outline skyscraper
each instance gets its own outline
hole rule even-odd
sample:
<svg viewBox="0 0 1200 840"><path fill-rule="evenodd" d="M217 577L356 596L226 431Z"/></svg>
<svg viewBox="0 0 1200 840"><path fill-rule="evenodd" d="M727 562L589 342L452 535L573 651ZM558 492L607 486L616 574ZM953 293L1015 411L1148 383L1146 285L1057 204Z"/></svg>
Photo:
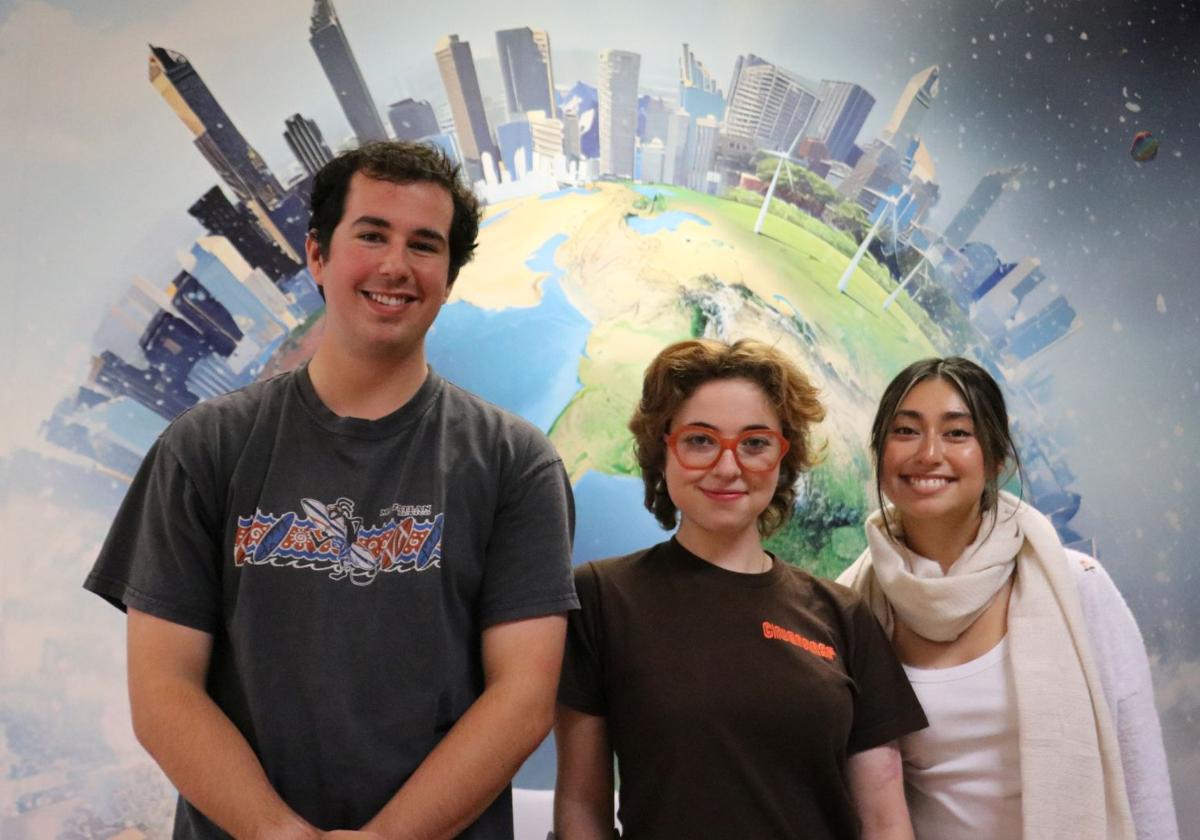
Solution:
<svg viewBox="0 0 1200 840"><path fill-rule="evenodd" d="M186 57L176 51L150 45L149 81L195 136L195 144L240 199L258 204L262 215L279 202L284 191L259 154L245 139Z"/></svg>
<svg viewBox="0 0 1200 840"><path fill-rule="evenodd" d="M672 110L662 98L642 94L639 98L638 109L638 127L637 136L643 145L656 138L666 141L670 117Z"/></svg>
<svg viewBox="0 0 1200 840"><path fill-rule="evenodd" d="M440 130L434 110L428 101L420 101L408 98L392 104L389 108L388 115L396 139L411 141L438 134Z"/></svg>
<svg viewBox="0 0 1200 840"><path fill-rule="evenodd" d="M708 173L713 165L718 140L719 122L713 117L704 117L692 120L689 131L685 159L685 177L681 178L676 174L677 181L685 184L691 189L702 192L706 190Z"/></svg>
<svg viewBox="0 0 1200 840"><path fill-rule="evenodd" d="M455 33L441 39L436 47L435 55L451 109L459 148L465 163L473 170L472 175L477 178L482 176L481 162L484 154L488 154L494 163L500 160L499 151L491 135L469 42L459 40Z"/></svg>
<svg viewBox="0 0 1200 840"><path fill-rule="evenodd" d="M687 43L683 43L680 64L680 106L695 118L712 116L719 121L725 116L725 100L713 76L691 51Z"/></svg>
<svg viewBox="0 0 1200 840"><path fill-rule="evenodd" d="M686 157L688 141L694 119L685 109L679 108L669 116L667 136L664 149L663 183L678 184L686 183Z"/></svg>
<svg viewBox="0 0 1200 840"><path fill-rule="evenodd" d="M533 136L529 121L523 118L503 123L497 126L496 132L503 162L509 177L514 180L518 180L532 170L533 161L532 157L534 146Z"/></svg>
<svg viewBox="0 0 1200 840"><path fill-rule="evenodd" d="M665 158L665 143L656 135L654 138L640 146L641 154L641 181L648 183L662 183Z"/></svg>
<svg viewBox="0 0 1200 840"><path fill-rule="evenodd" d="M637 120L638 79L640 67L640 55L626 51L609 49L601 52L598 95L599 99L599 157L600 173L629 178L633 177Z"/></svg>
<svg viewBox="0 0 1200 840"><path fill-rule="evenodd" d="M962 247L981 222L1005 189L1010 189L1024 172L1024 166L1018 165L988 172L980 181L963 206L948 225L944 234L948 244L955 249Z"/></svg>
<svg viewBox="0 0 1200 840"><path fill-rule="evenodd" d="M807 136L824 143L830 159L846 161L858 135L875 102L874 97L857 84L823 79L818 90L819 104L808 127Z"/></svg>
<svg viewBox="0 0 1200 840"><path fill-rule="evenodd" d="M198 221L210 234L222 236L229 240L249 264L264 271L268 276L277 281L302 269L301 264L289 258L259 227L254 216L242 206L233 206L219 187L214 186L189 207L187 212Z"/></svg>
<svg viewBox="0 0 1200 840"><path fill-rule="evenodd" d="M174 382L163 372L153 367L142 369L135 367L108 350L104 350L93 359L92 366L87 380L89 384L115 397L128 396L155 413L169 421L198 402L196 395L187 391L183 381Z"/></svg>
<svg viewBox="0 0 1200 840"><path fill-rule="evenodd" d="M167 287L166 293L170 298L173 310L177 312L201 333L219 355L227 357L233 354L244 335L228 309L215 299L206 287L188 271L181 271Z"/></svg>
<svg viewBox="0 0 1200 840"><path fill-rule="evenodd" d="M298 113L285 120L284 138L290 149L309 175L315 175L320 168L333 159L333 155L316 123Z"/></svg>
<svg viewBox="0 0 1200 840"><path fill-rule="evenodd" d="M1023 361L1060 340L1076 330L1080 325L1076 318L1076 312L1070 305L1064 296L1059 296L1035 315L1012 329L1009 335L1005 352Z"/></svg>
<svg viewBox="0 0 1200 840"><path fill-rule="evenodd" d="M387 134L341 25L331 0L315 0L310 21L310 43L332 87L350 126L360 144L387 139Z"/></svg>
<svg viewBox="0 0 1200 840"><path fill-rule="evenodd" d="M906 148L911 140L919 137L920 125L939 92L940 80L940 70L936 64L919 72L912 77L904 89L889 121L881 135L881 139L891 142L896 149L901 150Z"/></svg>
<svg viewBox="0 0 1200 840"><path fill-rule="evenodd" d="M532 111L527 113L528 122L531 133L534 153L546 168L552 167L554 160L565 155L566 129L564 120L550 117L540 111Z"/></svg>
<svg viewBox="0 0 1200 840"><path fill-rule="evenodd" d="M557 112L548 34L543 31L524 28L496 31L496 44L505 91L509 119L514 119L530 111L542 111L552 119Z"/></svg>
<svg viewBox="0 0 1200 840"><path fill-rule="evenodd" d="M739 60L726 112L722 143L722 152L739 157L748 157L761 148L785 152L812 117L817 105L816 93L794 73L751 54Z"/></svg>

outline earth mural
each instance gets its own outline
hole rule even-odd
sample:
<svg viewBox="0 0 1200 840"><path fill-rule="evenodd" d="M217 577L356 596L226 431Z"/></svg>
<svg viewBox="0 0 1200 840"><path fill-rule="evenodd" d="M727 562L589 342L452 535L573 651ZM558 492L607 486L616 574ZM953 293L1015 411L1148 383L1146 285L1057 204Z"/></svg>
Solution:
<svg viewBox="0 0 1200 840"><path fill-rule="evenodd" d="M889 379L909 361L941 351L942 332L907 299L884 311L883 301L896 285L880 266L864 259L843 295L836 287L856 244L846 235L819 222L768 216L761 236L752 232L759 208L675 187L603 183L589 189L574 188L490 206L482 227L477 260L464 269L428 340L429 363L445 377L528 419L547 432L563 458L574 486L577 511L575 563L630 552L662 540L667 535L642 505L642 487L626 425L639 396L644 367L664 345L689 337L754 338L780 347L801 365L820 389L828 416L814 436L823 453L821 464L801 480L794 519L768 544L781 558L822 575L834 576L864 549L861 522L871 506L866 437L877 399ZM518 787L553 787L553 750L544 744L517 777Z"/></svg>

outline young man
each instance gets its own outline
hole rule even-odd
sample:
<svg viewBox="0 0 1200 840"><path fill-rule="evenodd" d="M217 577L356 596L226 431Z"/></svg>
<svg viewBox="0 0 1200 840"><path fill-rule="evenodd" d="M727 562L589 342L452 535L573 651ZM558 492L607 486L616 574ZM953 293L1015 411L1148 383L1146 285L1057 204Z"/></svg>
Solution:
<svg viewBox="0 0 1200 840"><path fill-rule="evenodd" d="M472 257L480 216L479 205L441 153L422 146L380 142L341 156L316 175L306 258L328 304L320 344L308 366L196 406L173 423L149 452L85 586L128 612L129 685L135 733L180 792L175 837L312 838L337 829L398 838L511 838L509 780L551 725L568 609L577 607L570 576L571 491L561 463L549 442L535 428L446 382L426 366L423 342L461 266Z"/></svg>

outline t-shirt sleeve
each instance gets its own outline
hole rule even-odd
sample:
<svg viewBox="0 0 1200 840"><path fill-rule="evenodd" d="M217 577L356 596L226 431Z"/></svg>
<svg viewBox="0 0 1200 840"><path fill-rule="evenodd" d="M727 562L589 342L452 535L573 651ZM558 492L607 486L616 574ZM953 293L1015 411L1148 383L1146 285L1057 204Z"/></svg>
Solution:
<svg viewBox="0 0 1200 840"><path fill-rule="evenodd" d="M852 754L879 746L927 726L928 722L907 677L879 623L864 602L856 598L850 607L847 617L849 655L847 659L851 678L854 682L854 719L848 743L848 753Z"/></svg>
<svg viewBox="0 0 1200 840"><path fill-rule="evenodd" d="M603 715L608 712L604 695L601 650L603 639L603 629L597 572L592 563L576 568L575 583L581 608L568 616L568 631L558 695L559 703L586 714Z"/></svg>
<svg viewBox="0 0 1200 840"><path fill-rule="evenodd" d="M219 623L221 594L219 532L213 513L166 441L160 437L147 454L120 507L93 568L83 586L123 610L130 607L204 632L215 633Z"/></svg>
<svg viewBox="0 0 1200 840"><path fill-rule="evenodd" d="M526 469L514 471L502 490L487 548L480 618L484 627L503 622L564 612L578 607L571 576L571 544L574 526L573 496L565 470L549 442L543 440L543 454Z"/></svg>

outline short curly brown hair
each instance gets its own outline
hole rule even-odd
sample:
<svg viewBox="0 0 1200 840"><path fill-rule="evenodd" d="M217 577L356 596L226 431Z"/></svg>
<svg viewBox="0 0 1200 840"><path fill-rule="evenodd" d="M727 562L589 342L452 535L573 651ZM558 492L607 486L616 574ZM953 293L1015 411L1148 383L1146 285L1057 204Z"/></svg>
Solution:
<svg viewBox="0 0 1200 840"><path fill-rule="evenodd" d="M790 518L796 494L794 486L801 473L813 466L816 460L810 437L811 427L825 418L825 412L815 388L804 373L782 352L757 340L742 340L729 344L713 340L699 339L675 343L662 350L645 370L642 397L628 425L635 438L635 452L642 473L645 506L666 530L677 525L677 510L668 493L665 480L667 445L665 439L672 417L700 386L712 380L743 379L758 384L779 416L789 448L780 465L779 483L773 498L759 518L758 529L763 538L777 531Z"/></svg>

